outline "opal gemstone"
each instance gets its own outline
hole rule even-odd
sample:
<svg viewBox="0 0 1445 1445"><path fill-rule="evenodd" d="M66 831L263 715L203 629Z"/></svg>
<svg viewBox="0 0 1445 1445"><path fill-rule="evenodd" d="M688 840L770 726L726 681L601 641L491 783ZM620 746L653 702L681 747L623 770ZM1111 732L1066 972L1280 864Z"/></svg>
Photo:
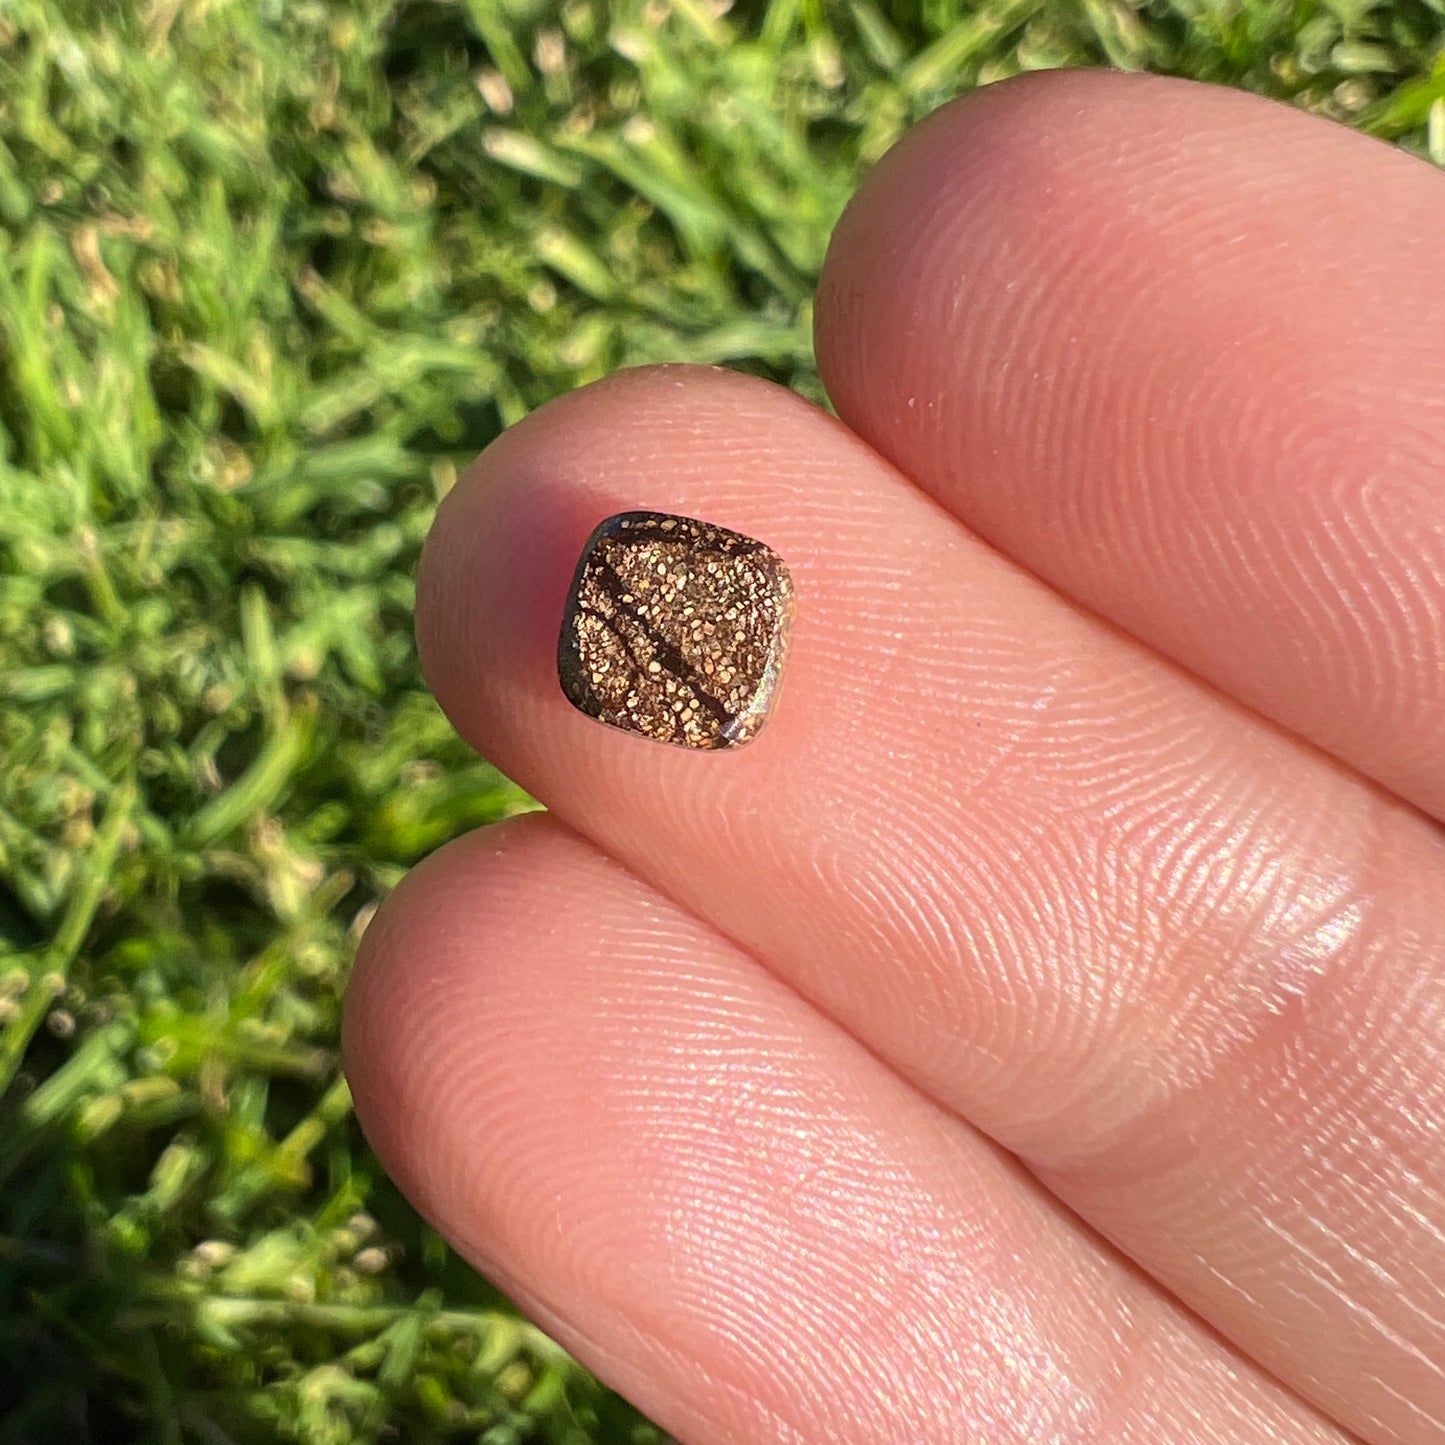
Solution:
<svg viewBox="0 0 1445 1445"><path fill-rule="evenodd" d="M631 733L698 751L738 747L755 737L776 703L794 616L794 589L787 567L770 547L743 534L689 517L634 510L608 517L592 533L578 562L566 606L558 649L558 676L565 696L583 713Z"/></svg>

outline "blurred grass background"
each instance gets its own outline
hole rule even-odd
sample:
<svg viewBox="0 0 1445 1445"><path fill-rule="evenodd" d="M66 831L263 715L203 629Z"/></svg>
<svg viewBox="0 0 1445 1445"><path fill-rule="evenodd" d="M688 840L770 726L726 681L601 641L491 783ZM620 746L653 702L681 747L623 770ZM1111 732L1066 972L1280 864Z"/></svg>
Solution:
<svg viewBox="0 0 1445 1445"><path fill-rule="evenodd" d="M425 852L463 830L531 805L452 736L420 685L409 629L414 563L437 498L496 431L547 398L627 363L675 358L738 365L820 396L810 353L810 294L832 223L864 168L912 121L959 91L1028 68L1111 63L1242 85L1336 117L1445 163L1445 13L1440 0L984 0L748 0L536 0L0 0L0 1173L0 1442L482 1441L489 1445L661 1442L662 1434L594 1382L449 1253L387 1185L357 1132L336 1060L339 1003L355 941L379 897Z"/></svg>

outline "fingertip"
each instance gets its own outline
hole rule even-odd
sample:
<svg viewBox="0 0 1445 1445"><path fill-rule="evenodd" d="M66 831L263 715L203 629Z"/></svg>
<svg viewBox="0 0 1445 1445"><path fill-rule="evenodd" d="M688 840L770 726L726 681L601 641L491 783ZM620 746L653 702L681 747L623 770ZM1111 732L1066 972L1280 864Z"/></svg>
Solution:
<svg viewBox="0 0 1445 1445"><path fill-rule="evenodd" d="M1065 70L990 85L931 115L877 165L842 218L828 253L816 314L818 364L833 403L849 426L982 538L1067 596L1426 810L1445 816L1442 752L1441 500L1437 465L1445 310L1431 241L1445 213L1438 170L1399 149L1289 105L1229 88L1169 77Z"/></svg>
<svg viewBox="0 0 1445 1445"><path fill-rule="evenodd" d="M1111 299L1102 294L1149 251L1149 237L1197 228L1201 254L1239 228L1241 210L1254 203L1256 222L1273 209L1288 223L1291 201L1281 180L1295 170L1323 194L1335 159L1310 166L1321 145L1368 153L1369 164L1411 168L1411 159L1376 140L1272 99L1229 87L1182 78L1101 68L1027 72L978 88L940 107L904 134L868 174L834 229L820 280L814 330L820 373L841 416L897 461L896 440L880 413L901 394L931 397L935 376L928 347L963 324L1000 342L992 357L968 346L953 385L981 391L991 378L982 368L1024 360L1006 347L1007 336L1049 324L1039 308L1062 311L1055 323L1089 329L1050 293L1065 283L1086 298L1097 292L1121 319L1132 315L1132 288L1124 284ZM1025 379L1011 373L991 379L1018 387ZM1116 274L1108 250L1126 263ZM1047 346L1032 349L1047 362Z"/></svg>

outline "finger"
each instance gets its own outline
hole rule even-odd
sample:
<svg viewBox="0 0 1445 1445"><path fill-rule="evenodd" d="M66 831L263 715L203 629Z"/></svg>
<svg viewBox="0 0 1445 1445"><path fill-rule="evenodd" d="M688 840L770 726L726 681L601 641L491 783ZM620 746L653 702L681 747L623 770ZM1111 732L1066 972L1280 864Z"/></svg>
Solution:
<svg viewBox="0 0 1445 1445"><path fill-rule="evenodd" d="M691 1445L796 1442L1040 1441L1311 1442L1343 1438L1126 1268L978 1134L924 1099L745 955L548 818L476 834L427 861L400 889L368 930L348 1000L346 1066L366 1132L396 1178L438 1228L586 1361Z"/></svg>
<svg viewBox="0 0 1445 1445"><path fill-rule="evenodd" d="M444 502L423 559L417 631L430 684L465 735L569 823L756 954L915 1081L1059 1181L1068 1198L1234 1337L1377 1439L1441 1440L1441 1153L1432 1122L1445 1110L1445 988L1438 925L1445 898L1445 850L1423 819L1068 605L977 541L834 421L775 387L717 370L667 368L626 374L543 407L490 448ZM794 569L798 623L777 710L759 739L736 753L699 756L600 727L564 701L556 677L557 633L574 560L597 519L629 506L673 511L730 526L773 545Z"/></svg>
<svg viewBox="0 0 1445 1445"><path fill-rule="evenodd" d="M1062 590L1249 704L1356 766L1437 817L1445 817L1445 354L1445 294L1433 239L1445 228L1445 179L1424 163L1343 128L1239 92L1161 77L1072 70L986 88L928 118L875 169L835 233L817 303L817 351L831 398L851 426L984 537Z"/></svg>

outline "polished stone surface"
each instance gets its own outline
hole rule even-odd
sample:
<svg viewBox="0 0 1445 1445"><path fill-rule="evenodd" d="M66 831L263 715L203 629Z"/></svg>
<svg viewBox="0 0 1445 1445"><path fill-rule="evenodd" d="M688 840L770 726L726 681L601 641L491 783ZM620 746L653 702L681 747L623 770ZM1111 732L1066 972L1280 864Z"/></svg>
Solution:
<svg viewBox="0 0 1445 1445"><path fill-rule="evenodd" d="M758 734L776 699L794 612L794 590L786 565L768 546L742 534L694 519L662 513L637 511L618 514L601 523L587 542L574 575L559 640L558 669L563 693L582 712L626 731L699 751L741 746Z"/></svg>

